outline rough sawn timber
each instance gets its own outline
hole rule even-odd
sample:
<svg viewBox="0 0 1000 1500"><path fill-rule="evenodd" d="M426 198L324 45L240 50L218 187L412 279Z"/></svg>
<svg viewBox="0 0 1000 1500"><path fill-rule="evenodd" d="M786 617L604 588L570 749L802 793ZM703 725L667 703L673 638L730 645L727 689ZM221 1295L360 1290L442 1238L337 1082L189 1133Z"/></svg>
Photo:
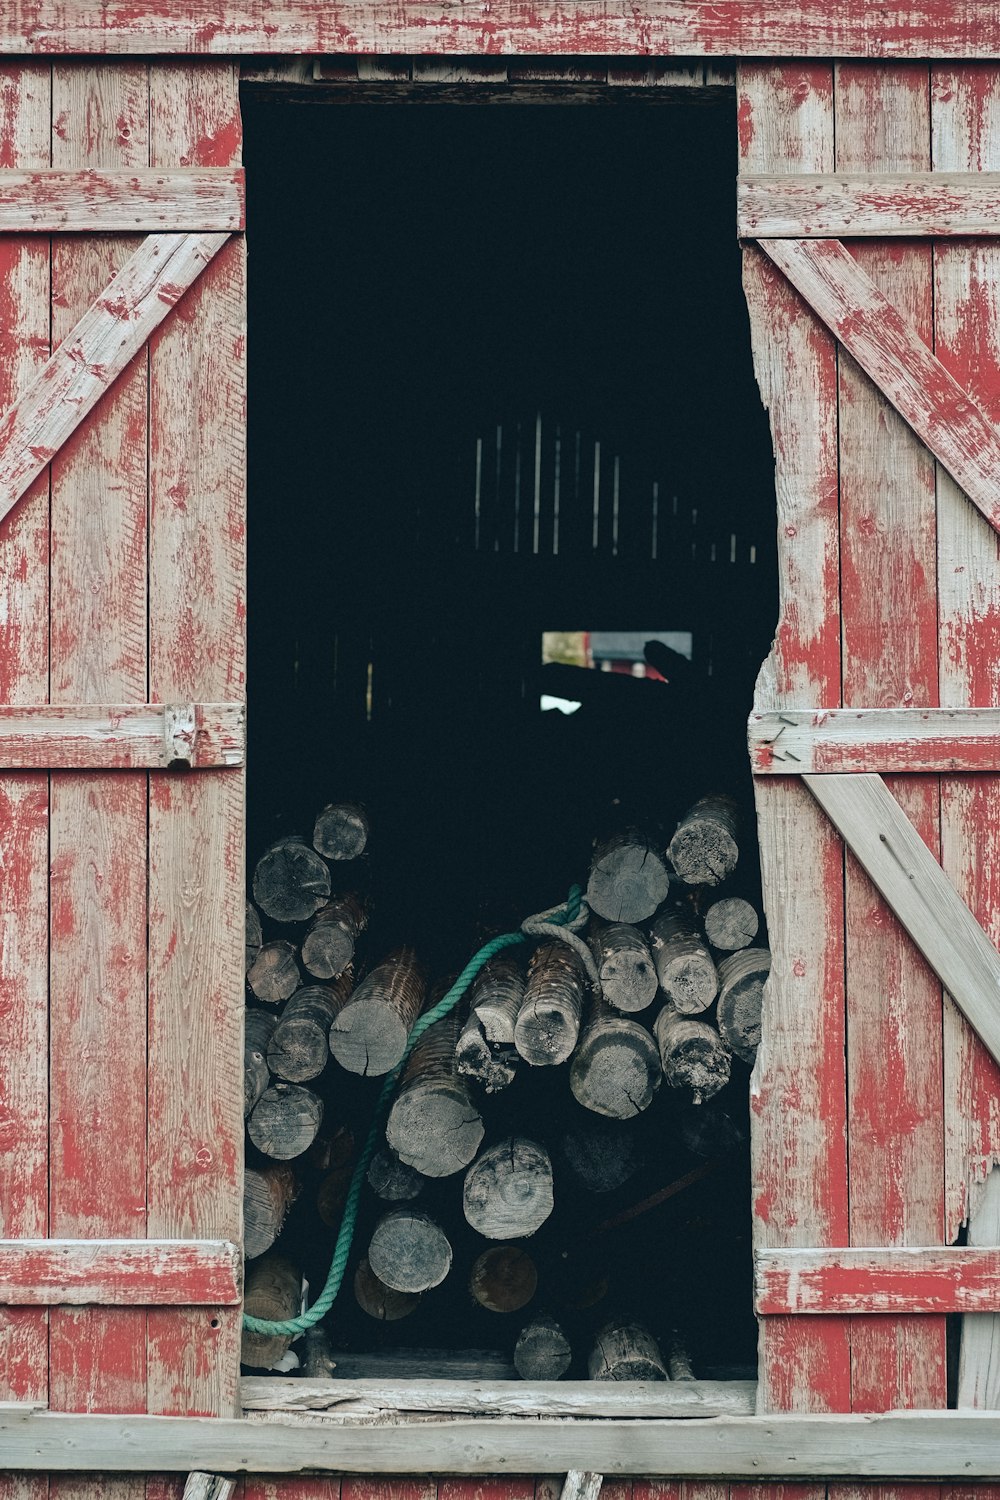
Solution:
<svg viewBox="0 0 1000 1500"><path fill-rule="evenodd" d="M738 235L748 238L818 238L994 236L1000 233L1000 174L985 172L959 173L926 172L871 174L815 174L740 176L737 185Z"/></svg>
<svg viewBox="0 0 1000 1500"><path fill-rule="evenodd" d="M0 1241L0 1305L32 1306L59 1305L133 1306L219 1304L234 1305L240 1302L242 1285L242 1252L230 1242L110 1240L82 1240Z"/></svg>
<svg viewBox="0 0 1000 1500"><path fill-rule="evenodd" d="M6 168L0 174L0 233L238 231L245 226L245 187L243 169L178 168L172 171L87 169L70 171L52 169L32 171Z"/></svg>
<svg viewBox="0 0 1000 1500"><path fill-rule="evenodd" d="M758 1314L911 1314L978 1313L1000 1311L1000 1248L894 1246L877 1248L856 1247L821 1250L758 1251L755 1256L755 1301Z"/></svg>
<svg viewBox="0 0 1000 1500"><path fill-rule="evenodd" d="M748 740L754 775L854 772L1000 772L1000 708L856 709L830 710L791 709L750 715Z"/></svg>
<svg viewBox="0 0 1000 1500"><path fill-rule="evenodd" d="M9 769L164 769L178 764L193 768L241 766L244 760L245 710L242 703L222 704L24 705L0 705L0 768Z"/></svg>

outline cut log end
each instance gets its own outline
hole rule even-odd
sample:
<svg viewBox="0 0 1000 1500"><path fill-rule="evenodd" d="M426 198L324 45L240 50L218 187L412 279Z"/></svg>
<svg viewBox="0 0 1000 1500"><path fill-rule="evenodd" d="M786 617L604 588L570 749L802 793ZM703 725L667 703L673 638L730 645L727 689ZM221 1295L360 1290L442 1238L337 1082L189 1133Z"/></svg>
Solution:
<svg viewBox="0 0 1000 1500"><path fill-rule="evenodd" d="M499 1313L508 1313L521 1310L531 1301L537 1289L538 1275L534 1261L522 1247L510 1245L488 1247L477 1259L471 1269L469 1285L470 1292L476 1302L487 1310Z"/></svg>
<svg viewBox="0 0 1000 1500"><path fill-rule="evenodd" d="M463 1189L463 1204L465 1216L470 1225L488 1239L516 1239L531 1236L551 1214L553 1206L553 1178L550 1158L544 1147L519 1135L503 1141L485 1151L467 1171Z"/></svg>
<svg viewBox="0 0 1000 1500"><path fill-rule="evenodd" d="M264 1004L280 1004L289 999L302 982L297 962L297 952L292 944L282 939L262 945L247 974L247 981L254 996Z"/></svg>
<svg viewBox="0 0 1000 1500"><path fill-rule="evenodd" d="M370 972L338 1010L330 1028L329 1039L330 1049L339 1064L348 1071L364 1076L383 1076L399 1064L404 1054L409 1034L420 1012L426 989L425 973L412 949L404 948L396 951Z"/></svg>
<svg viewBox="0 0 1000 1500"><path fill-rule="evenodd" d="M553 1066L565 1061L572 1053L578 1039L586 990L586 976L580 960L568 945L557 942L541 944L532 955L523 1000L514 1029L514 1039L517 1051L531 1066Z"/></svg>
<svg viewBox="0 0 1000 1500"><path fill-rule="evenodd" d="M605 1117L589 1114L564 1135L561 1141L561 1152L573 1176L588 1191L599 1193L613 1191L630 1179L642 1165L633 1128L624 1123Z"/></svg>
<svg viewBox="0 0 1000 1500"><path fill-rule="evenodd" d="M519 1335L514 1350L514 1363L520 1378L530 1381L558 1380L566 1372L572 1361L572 1349L561 1327L555 1319L547 1315L539 1315L526 1324Z"/></svg>
<svg viewBox="0 0 1000 1500"><path fill-rule="evenodd" d="M657 1045L651 1034L640 1024L621 1015L609 1014L606 1008L599 1006L595 1017L587 1027L574 1055L570 1071L570 1085L573 1095L581 1105L601 1115L619 1119L630 1119L648 1108L661 1081L661 1065Z"/></svg>
<svg viewBox="0 0 1000 1500"><path fill-rule="evenodd" d="M352 894L335 898L316 913L303 940L301 954L303 965L317 979L333 979L344 973L352 964L358 939L365 928L367 920L367 909L360 897Z"/></svg>
<svg viewBox="0 0 1000 1500"><path fill-rule="evenodd" d="M705 912L704 923L706 936L714 948L724 951L739 951L749 946L757 935L759 924L758 914L750 903L739 897L729 897L713 903Z"/></svg>
<svg viewBox="0 0 1000 1500"><path fill-rule="evenodd" d="M664 1381L669 1379L667 1367L656 1341L645 1327L636 1322L612 1322L603 1327L596 1337L588 1362L589 1375L592 1380L637 1381Z"/></svg>
<svg viewBox="0 0 1000 1500"><path fill-rule="evenodd" d="M255 1259L269 1251L279 1235L289 1208L296 1194L297 1186L293 1170L285 1162L275 1162L258 1169L248 1167L244 1174L244 1253L247 1260Z"/></svg>
<svg viewBox="0 0 1000 1500"><path fill-rule="evenodd" d="M728 797L714 796L701 799L682 818L668 847L667 855L678 877L688 885L718 886L732 875L738 862L739 850L737 840L738 821L735 801Z"/></svg>
<svg viewBox="0 0 1000 1500"><path fill-rule="evenodd" d="M597 846L592 862L587 889L587 902L592 910L609 922L630 924L648 920L666 898L669 888L669 872L663 857L646 838L630 834L617 836Z"/></svg>
<svg viewBox="0 0 1000 1500"><path fill-rule="evenodd" d="M290 1160L302 1154L312 1143L319 1131L323 1114L323 1102L307 1088L289 1083L277 1083L265 1090L248 1119L247 1128L251 1141L264 1154L276 1160Z"/></svg>
<svg viewBox="0 0 1000 1500"><path fill-rule="evenodd" d="M272 1074L288 1082L299 1083L310 1081L321 1074L329 1059L329 1031L338 1010L350 994L350 979L342 975L334 987L314 985L302 987L291 997L276 1024L268 1048L268 1065Z"/></svg>
<svg viewBox="0 0 1000 1500"><path fill-rule="evenodd" d="M692 1103L699 1104L715 1095L728 1083L731 1070L731 1053L716 1029L706 1023L681 1016L667 1005L657 1018L655 1028L661 1059L664 1080L670 1087L689 1092Z"/></svg>
<svg viewBox="0 0 1000 1500"><path fill-rule="evenodd" d="M367 1177L369 1184L378 1197L389 1202L409 1201L417 1197L427 1180L413 1168L403 1163L391 1149L385 1147L375 1154L368 1168Z"/></svg>
<svg viewBox="0 0 1000 1500"><path fill-rule="evenodd" d="M255 903L266 915L279 922L297 922L309 919L330 898L330 878L329 869L319 855L298 836L280 839L267 850L258 862L253 875L253 894Z"/></svg>
<svg viewBox="0 0 1000 1500"><path fill-rule="evenodd" d="M313 842L314 848L327 859L334 861L345 861L359 858L364 853L370 834L370 826L367 813L359 804L349 803L328 804L317 816L314 827Z"/></svg>
<svg viewBox="0 0 1000 1500"><path fill-rule="evenodd" d="M689 915L681 911L669 911L660 916L651 928L651 943L659 984L679 1014L699 1014L709 1007L717 994L718 978L714 960L708 947L698 934Z"/></svg>
<svg viewBox="0 0 1000 1500"><path fill-rule="evenodd" d="M388 1286L378 1278L372 1270L367 1258L363 1258L358 1264L354 1279L354 1295L359 1307L370 1317L378 1321L393 1322L403 1319L415 1310L422 1298L419 1292L398 1291Z"/></svg>
<svg viewBox="0 0 1000 1500"><path fill-rule="evenodd" d="M597 965L603 998L612 1007L626 1013L634 1013L646 1009L656 997L658 986L657 974L646 939L638 929L626 923L614 923L600 930L591 937L591 945Z"/></svg>
<svg viewBox="0 0 1000 1500"><path fill-rule="evenodd" d="M256 1261L247 1271L244 1304L245 1312L259 1319L284 1321L297 1316L300 1310L302 1277L298 1269L287 1258L276 1255L267 1255ZM272 1369L290 1347L292 1336L259 1334L243 1330L241 1362L253 1369Z"/></svg>
<svg viewBox="0 0 1000 1500"><path fill-rule="evenodd" d="M720 1034L733 1052L749 1065L753 1064L760 1039L764 987L770 971L771 957L767 949L748 948L732 954L719 965L720 988L717 1017Z"/></svg>
<svg viewBox="0 0 1000 1500"><path fill-rule="evenodd" d="M447 1276L452 1264L452 1250L444 1230L428 1215L416 1209L395 1209L386 1214L375 1227L368 1249L368 1262L372 1273L387 1287L397 1292L419 1293L439 1285Z"/></svg>

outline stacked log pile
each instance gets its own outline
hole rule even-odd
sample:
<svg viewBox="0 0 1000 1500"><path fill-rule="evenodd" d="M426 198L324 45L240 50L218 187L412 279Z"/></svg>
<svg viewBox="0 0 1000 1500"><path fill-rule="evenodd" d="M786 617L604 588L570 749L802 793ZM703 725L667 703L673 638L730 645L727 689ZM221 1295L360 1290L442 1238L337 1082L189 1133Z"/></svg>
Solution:
<svg viewBox="0 0 1000 1500"><path fill-rule="evenodd" d="M401 1070L379 1144L370 1161L350 1267L340 1298L374 1325L402 1323L457 1283L471 1319L504 1317L515 1368L526 1379L557 1379L575 1366L595 1379L683 1379L674 1331L647 1327L601 1265L577 1254L580 1268L561 1280L557 1260L605 1231L593 1207L603 1195L622 1195L642 1162L645 1120L662 1117L681 1151L713 1160L739 1150L746 1133L712 1102L737 1070L752 1065L759 1040L762 994L770 963L754 905L730 889L739 858L739 828L731 800L713 795L694 804L668 841L626 828L595 845L586 898L589 915L583 934L552 929L495 955L477 975L461 1004L429 1028L406 1058L407 1039L416 1021L448 993L450 978L431 983L416 942L367 949L371 913L360 873L370 835L368 815L357 803L330 804L317 816L312 842L297 834L277 839L256 862L247 909L245 1103L249 1148L245 1198L248 1311L291 1306L302 1290L281 1229L292 1215L317 1241L310 1277L325 1273L353 1169L386 1075ZM246 1336L243 1359L249 1368L287 1367L289 1341ZM642 1202L608 1225L646 1210Z"/></svg>

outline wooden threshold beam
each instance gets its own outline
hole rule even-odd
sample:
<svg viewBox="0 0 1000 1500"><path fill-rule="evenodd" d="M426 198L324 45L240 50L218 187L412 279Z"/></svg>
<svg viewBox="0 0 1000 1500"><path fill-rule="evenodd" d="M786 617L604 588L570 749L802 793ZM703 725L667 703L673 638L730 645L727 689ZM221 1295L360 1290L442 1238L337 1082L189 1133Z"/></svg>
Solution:
<svg viewBox="0 0 1000 1500"><path fill-rule="evenodd" d="M990 236L1000 235L1000 173L956 173L920 173L873 175L818 174L740 175L737 185L738 234L745 238L816 238Z"/></svg>
<svg viewBox="0 0 1000 1500"><path fill-rule="evenodd" d="M880 1248L768 1249L755 1251L755 1301L758 1314L934 1314L1000 1312L1000 1248L908 1247Z"/></svg>
<svg viewBox="0 0 1000 1500"><path fill-rule="evenodd" d="M863 709L799 710L789 709L751 715L748 724L748 742L754 775L823 774L847 772L896 773L1000 772L1000 709Z"/></svg>
<svg viewBox="0 0 1000 1500"><path fill-rule="evenodd" d="M13 234L71 232L236 231L245 227L245 184L243 168L192 168L121 170L93 169L74 171L54 169L27 170L7 168L0 171L0 232Z"/></svg>
<svg viewBox="0 0 1000 1500"><path fill-rule="evenodd" d="M245 761L245 708L241 703L196 704L66 705L0 705L0 769L68 769L77 770L240 767Z"/></svg>
<svg viewBox="0 0 1000 1500"><path fill-rule="evenodd" d="M242 1256L238 1247L226 1241L134 1240L53 1240L0 1240L0 1306L52 1306L69 1305L136 1306L239 1305L242 1295Z"/></svg>

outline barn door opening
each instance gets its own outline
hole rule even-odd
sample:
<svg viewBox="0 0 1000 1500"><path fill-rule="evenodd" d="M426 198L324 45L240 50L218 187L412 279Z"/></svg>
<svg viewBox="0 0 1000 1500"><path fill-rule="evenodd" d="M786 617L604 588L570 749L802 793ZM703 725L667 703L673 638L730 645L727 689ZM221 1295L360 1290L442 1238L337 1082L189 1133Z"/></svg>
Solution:
<svg viewBox="0 0 1000 1500"><path fill-rule="evenodd" d="M760 912L759 874L744 724L777 618L773 453L754 375L733 225L736 129L734 103L502 108L249 102L246 112L250 272L249 870L272 840L296 833L310 841L317 809L348 797L364 804L372 822L368 852L350 874L371 909L356 963L361 975L400 943L414 944L432 985L455 973L482 942L586 883L594 838L637 825L664 851L678 820L699 797L723 791L737 800L741 817L739 870L719 892L675 883L663 897L701 915L717 894L739 896ZM532 1238L512 1237L537 1276L537 1293L501 1315L470 1296L472 1265L493 1244L464 1222L460 1173L423 1182L415 1206L440 1223L452 1245L452 1273L396 1321L365 1316L353 1291L355 1268L390 1203L366 1191L347 1280L326 1326L342 1374L375 1372L426 1373L425 1349L445 1350L468 1375L509 1373L517 1333L537 1309L559 1317L572 1347L571 1373L585 1378L596 1331L616 1317L640 1320L667 1354L678 1329L698 1376L745 1377L755 1369L748 1154L748 1061L735 1056L726 1090L699 1108L686 1091L663 1086L634 1120L606 1123L612 1158L601 1192L574 1170L567 1144L585 1113L570 1095L567 1067L518 1066L513 1085L491 1096L473 1093L491 1142L524 1135L545 1145L554 1166L555 1210ZM307 1083L325 1109L316 1145L290 1162L289 1214L277 1245L318 1291L330 1260L339 1203L336 1174L362 1142L381 1082L332 1063ZM300 944L303 931L264 916L263 939ZM298 983L322 984L297 952ZM273 1170L251 1141L250 1170ZM636 1022L651 1024L662 994Z"/></svg>

